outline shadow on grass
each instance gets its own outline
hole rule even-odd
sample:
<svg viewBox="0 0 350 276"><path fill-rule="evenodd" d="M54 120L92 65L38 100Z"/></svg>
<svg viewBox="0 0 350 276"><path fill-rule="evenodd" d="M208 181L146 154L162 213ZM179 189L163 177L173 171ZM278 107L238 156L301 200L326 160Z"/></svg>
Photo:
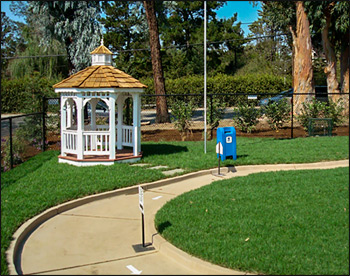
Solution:
<svg viewBox="0 0 350 276"><path fill-rule="evenodd" d="M158 231L161 235L165 229L173 225L168 221L166 221L158 225Z"/></svg>
<svg viewBox="0 0 350 276"><path fill-rule="evenodd" d="M158 143L160 144L143 144L142 146L143 156L146 157L154 155L165 155L177 153L182 152L188 152L188 148L185 146L180 146L162 143Z"/></svg>

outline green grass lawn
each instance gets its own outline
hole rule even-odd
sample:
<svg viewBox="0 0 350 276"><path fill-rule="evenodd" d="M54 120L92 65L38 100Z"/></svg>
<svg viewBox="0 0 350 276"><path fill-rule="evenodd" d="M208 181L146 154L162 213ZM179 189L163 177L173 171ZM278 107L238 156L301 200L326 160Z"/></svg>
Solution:
<svg viewBox="0 0 350 276"><path fill-rule="evenodd" d="M51 207L67 201L94 194L166 178L160 171L137 167L132 167L127 164L116 164L111 166L78 167L58 163L58 151L47 151L36 156L12 170L1 174L1 275L8 274L5 253L10 244L12 235L25 221ZM279 140L271 138L253 138L237 137L237 160L225 160L221 165L273 164L282 163L294 163L313 162L325 160L349 159L349 137L345 136L337 137L316 137ZM218 163L215 152L216 141L207 141L207 154L204 154L204 142L146 142L141 144L144 155L141 162L145 162L154 165L166 165L170 168L183 168L187 172L216 167Z"/></svg>
<svg viewBox="0 0 350 276"><path fill-rule="evenodd" d="M327 170L293 171L261 173L219 181L179 196L165 204L156 215L155 225L162 236L178 247L190 254L225 267L262 274L283 275L349 275L349 172L347 167Z"/></svg>

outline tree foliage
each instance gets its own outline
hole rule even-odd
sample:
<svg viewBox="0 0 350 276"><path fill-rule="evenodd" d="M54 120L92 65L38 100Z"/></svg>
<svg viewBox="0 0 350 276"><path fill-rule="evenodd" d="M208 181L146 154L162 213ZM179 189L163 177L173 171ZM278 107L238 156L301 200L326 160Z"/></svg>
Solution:
<svg viewBox="0 0 350 276"><path fill-rule="evenodd" d="M104 35L104 42L116 55L114 59L115 66L119 69L137 78L144 76L151 76L152 71L151 62L148 51L133 51L133 49L144 49L149 47L148 39L148 28L146 19L142 10L143 8L140 2L130 1L110 1L102 3L102 9L106 16L100 18L100 21L103 25L106 31Z"/></svg>
<svg viewBox="0 0 350 276"><path fill-rule="evenodd" d="M252 34L247 37L256 38L247 44L244 50L244 56L248 62L242 69L237 72L240 74L245 74L253 72L262 71L265 73L275 74L286 77L291 75L292 71L291 63L292 59L292 44L291 37L288 31L277 26L275 22L269 18L271 13L269 5L262 5L262 9L258 11L259 18L248 27Z"/></svg>
<svg viewBox="0 0 350 276"><path fill-rule="evenodd" d="M48 47L50 42L54 39L64 43L70 67L70 74L83 69L91 64L91 59L90 52L99 45L102 35L102 27L98 20L100 8L99 1L31 1L28 8L30 12L38 16L36 19L40 25L43 36L40 43L44 47Z"/></svg>
<svg viewBox="0 0 350 276"><path fill-rule="evenodd" d="M21 48L21 45L23 45L23 40L21 32L21 27L24 25L19 22L16 22L12 20L7 16L5 12L1 12L1 52L2 64L2 68L6 68L6 67L9 61L5 58L14 56L17 50L17 48ZM6 72L2 69L2 73Z"/></svg>

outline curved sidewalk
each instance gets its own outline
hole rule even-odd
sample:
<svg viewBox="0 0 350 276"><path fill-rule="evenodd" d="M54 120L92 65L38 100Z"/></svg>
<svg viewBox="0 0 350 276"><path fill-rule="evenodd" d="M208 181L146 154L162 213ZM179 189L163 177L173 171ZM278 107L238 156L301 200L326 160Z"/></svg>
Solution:
<svg viewBox="0 0 350 276"><path fill-rule="evenodd" d="M260 172L284 170L317 169L325 169L349 166L349 160L300 164L257 165L222 168L223 176L216 176L217 169L206 170L141 185L145 190L144 196L145 216L145 242L148 246L142 247L141 215L138 205L138 186L130 187L87 197L56 206L31 219L22 225L16 232L7 254L10 274L61 274L102 274L106 275L129 274L154 274L170 275L213 274L242 275L248 273L231 270L214 265L191 256L173 246L158 235L154 225L154 217L157 211L169 200L183 193L209 184L213 181Z"/></svg>

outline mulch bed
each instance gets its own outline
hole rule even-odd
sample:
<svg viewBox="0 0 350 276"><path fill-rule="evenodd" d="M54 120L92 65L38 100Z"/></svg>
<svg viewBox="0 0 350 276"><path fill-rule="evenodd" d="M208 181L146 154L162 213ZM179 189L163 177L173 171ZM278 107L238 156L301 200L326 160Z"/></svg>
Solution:
<svg viewBox="0 0 350 276"><path fill-rule="evenodd" d="M154 130L142 131L142 141L182 141L181 136L178 130L174 129L160 129ZM270 137L274 138L279 139L291 138L292 133L290 127L285 127L279 130L263 129L256 130L251 133L245 133L240 131L236 129L236 137ZM203 130L196 129L192 131L192 135L190 134L186 137L185 141L197 141L204 140L203 134ZM332 132L332 136L349 136L349 126L341 126L333 129ZM303 128L299 126L293 128L293 138L302 137L308 137L308 132L303 129ZM213 139L216 139L216 129L213 132ZM208 141L210 139L207 137Z"/></svg>

